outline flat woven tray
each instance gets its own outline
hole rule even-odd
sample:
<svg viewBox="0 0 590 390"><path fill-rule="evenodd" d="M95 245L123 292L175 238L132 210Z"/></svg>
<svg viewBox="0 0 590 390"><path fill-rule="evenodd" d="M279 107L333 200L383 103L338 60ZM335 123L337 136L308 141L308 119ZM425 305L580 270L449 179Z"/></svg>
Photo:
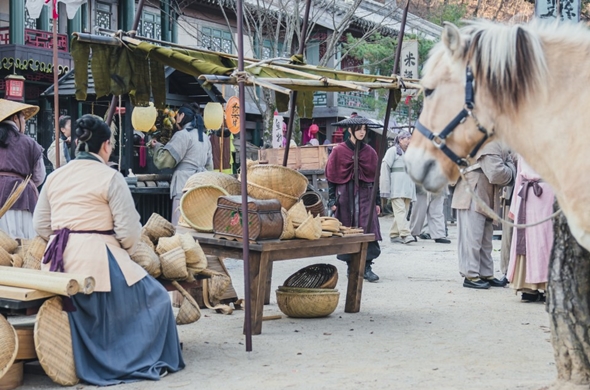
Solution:
<svg viewBox="0 0 590 390"><path fill-rule="evenodd" d="M338 275L337 268L330 264L323 264L314 264L303 268L298 271L285 280L282 286L289 287L314 288L323 288L332 289L336 286L338 279Z"/></svg>
<svg viewBox="0 0 590 390"><path fill-rule="evenodd" d="M2 378L12 365L16 357L18 349L18 337L16 332L12 325L0 314L0 378Z"/></svg>
<svg viewBox="0 0 590 390"><path fill-rule="evenodd" d="M39 361L45 372L55 383L66 386L72 386L78 383L79 379L76 374L71 335L70 325L67 313L62 310L62 297L55 297L45 301L39 310L35 323L34 332L34 337L35 347Z"/></svg>

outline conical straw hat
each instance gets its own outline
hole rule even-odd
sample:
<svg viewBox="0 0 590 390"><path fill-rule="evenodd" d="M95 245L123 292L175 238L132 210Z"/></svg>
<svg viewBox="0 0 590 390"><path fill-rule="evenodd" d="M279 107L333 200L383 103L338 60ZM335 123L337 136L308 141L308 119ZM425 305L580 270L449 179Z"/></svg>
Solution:
<svg viewBox="0 0 590 390"><path fill-rule="evenodd" d="M0 122L21 111L22 111L25 117L25 121L36 115L39 110L38 106L31 105L17 102L5 99L0 99Z"/></svg>

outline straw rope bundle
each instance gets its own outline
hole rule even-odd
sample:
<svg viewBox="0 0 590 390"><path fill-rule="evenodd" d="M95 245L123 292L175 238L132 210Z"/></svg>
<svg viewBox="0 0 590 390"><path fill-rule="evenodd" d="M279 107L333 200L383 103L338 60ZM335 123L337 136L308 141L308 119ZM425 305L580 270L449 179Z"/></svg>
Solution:
<svg viewBox="0 0 590 390"><path fill-rule="evenodd" d="M0 230L0 247L1 247L9 253L12 254L18 248L19 244L17 241L4 232L5 231Z"/></svg>
<svg viewBox="0 0 590 390"><path fill-rule="evenodd" d="M294 228L292 219L289 213L283 208L282 207L281 212L281 213L283 217L283 231L281 236L280 239L283 240L291 239L295 237L295 228Z"/></svg>
<svg viewBox="0 0 590 390"><path fill-rule="evenodd" d="M2 378L12 365L17 355L18 349L18 337L16 332L12 325L2 316L0 314L0 378Z"/></svg>
<svg viewBox="0 0 590 390"><path fill-rule="evenodd" d="M165 278L171 280L186 280L189 276L188 271L186 265L186 260L184 252L180 246L159 256L162 269L162 273Z"/></svg>
<svg viewBox="0 0 590 390"><path fill-rule="evenodd" d="M295 237L299 238L311 240L315 240L321 238L322 231L321 224L319 217L314 218L310 214L297 228L295 231Z"/></svg>
<svg viewBox="0 0 590 390"><path fill-rule="evenodd" d="M171 237L161 237L158 241L158 243L156 247L156 253L158 253L158 255L161 255L172 250L181 246L181 244L178 236L176 235L175 235Z"/></svg>
<svg viewBox="0 0 590 390"><path fill-rule="evenodd" d="M149 238L153 243L157 243L159 238L164 237L169 237L175 234L175 229L173 225L168 221L157 213L153 213L148 220L142 229L142 233L149 237Z"/></svg>
<svg viewBox="0 0 590 390"><path fill-rule="evenodd" d="M20 197L23 192L27 186L31 178L31 175L28 175L24 180L13 188L8 198L4 204L0 209L0 218L4 216L4 215L16 202Z"/></svg>
<svg viewBox="0 0 590 390"><path fill-rule="evenodd" d="M64 386L72 386L78 383L79 379L76 374L72 343L70 326L68 316L63 310L61 297L55 297L44 302L39 311L35 322L34 333L35 348L39 361L45 372L54 382Z"/></svg>
<svg viewBox="0 0 590 390"><path fill-rule="evenodd" d="M227 196L228 192L224 189L215 185L201 185L201 186L193 188L186 192L182 197L180 201L180 210L184 220L187 223L193 228L199 231L206 232L213 232L213 216L217 207L217 199L221 196Z"/></svg>
<svg viewBox="0 0 590 390"><path fill-rule="evenodd" d="M300 318L315 318L327 316L334 312L338 304L340 294L338 291L302 292L292 292L276 290L277 303L280 310L289 317Z"/></svg>
<svg viewBox="0 0 590 390"><path fill-rule="evenodd" d="M230 195L241 195L241 183L231 175L215 171L207 171L193 174L186 182L182 192L184 193L193 188L205 185L215 185L225 190Z"/></svg>
<svg viewBox="0 0 590 390"><path fill-rule="evenodd" d="M152 277L157 278L162 274L160 262L158 255L154 251L147 243L141 241L137 243L135 252L130 256L132 260L138 264L148 272Z"/></svg>
<svg viewBox="0 0 590 390"><path fill-rule="evenodd" d="M66 296L74 295L80 292L88 295L94 291L95 281L93 277L75 274L56 272L52 272L28 269L11 267L0 266L0 285L25 288L30 288Z"/></svg>
<svg viewBox="0 0 590 390"><path fill-rule="evenodd" d="M255 164L247 167L248 182L289 196L298 198L305 193L308 185L308 180L304 175L293 169L281 165L271 164Z"/></svg>
<svg viewBox="0 0 590 390"><path fill-rule="evenodd" d="M201 312L199 306L192 296L177 282L173 281L172 283L184 298L179 311L176 318L176 322L178 325L189 324L198 321L201 317Z"/></svg>
<svg viewBox="0 0 590 390"><path fill-rule="evenodd" d="M187 232L187 233L178 236L181 246L185 253L186 262L187 268L191 275L198 274L207 267L207 258L203 250L198 242Z"/></svg>

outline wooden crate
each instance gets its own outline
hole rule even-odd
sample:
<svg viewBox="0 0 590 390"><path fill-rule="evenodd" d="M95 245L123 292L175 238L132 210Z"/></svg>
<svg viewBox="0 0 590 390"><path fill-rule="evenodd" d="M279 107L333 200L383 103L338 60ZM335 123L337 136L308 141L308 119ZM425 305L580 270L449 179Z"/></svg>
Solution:
<svg viewBox="0 0 590 390"><path fill-rule="evenodd" d="M325 168L328 158L328 148L334 145L322 145L320 146L307 146L294 148L290 148L289 155L287 163L287 167L297 170L316 170ZM285 148L278 148L276 149L263 149L259 150L259 162L266 162L270 164L275 164L282 165L284 156Z"/></svg>

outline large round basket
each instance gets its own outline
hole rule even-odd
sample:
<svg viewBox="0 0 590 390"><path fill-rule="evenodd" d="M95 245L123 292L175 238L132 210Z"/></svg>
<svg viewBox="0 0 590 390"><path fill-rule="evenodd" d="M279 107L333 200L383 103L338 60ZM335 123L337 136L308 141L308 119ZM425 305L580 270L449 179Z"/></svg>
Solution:
<svg viewBox="0 0 590 390"><path fill-rule="evenodd" d="M39 310L35 323L34 332L34 337L35 347L39 361L45 372L54 382L64 386L72 386L78 383L79 379L76 374L71 335L70 325L67 313L63 311L62 301L62 297L55 297L45 301Z"/></svg>
<svg viewBox="0 0 590 390"><path fill-rule="evenodd" d="M228 174L214 171L208 171L204 172L200 172L192 175L187 181L183 189L183 193L193 188L205 185L215 185L227 191L229 195L241 195L241 184L239 180Z"/></svg>
<svg viewBox="0 0 590 390"><path fill-rule="evenodd" d="M282 207L288 210L294 205L298 202L298 197L293 196L273 190L273 189L262 186L255 183L248 182L247 185L248 190L248 195L252 197L257 199L264 200L276 199L280 202Z"/></svg>
<svg viewBox="0 0 590 390"><path fill-rule="evenodd" d="M17 355L18 349L18 337L16 332L12 325L0 314L0 378L2 378L12 365Z"/></svg>
<svg viewBox="0 0 590 390"><path fill-rule="evenodd" d="M307 211L311 213L314 217L319 215L320 216L325 216L325 209L323 201L321 195L314 191L309 191L300 196Z"/></svg>
<svg viewBox="0 0 590 390"><path fill-rule="evenodd" d="M225 196L229 195L227 191L222 188L215 185L204 185L190 189L184 194L180 201L180 210L184 219L190 226L199 231L206 232L213 232L213 216L217 207L217 199L221 196Z"/></svg>
<svg viewBox="0 0 590 390"><path fill-rule="evenodd" d="M302 268L287 278L283 284L283 286L288 287L311 288L315 289L319 288L324 289L334 289L338 280L338 273L337 269L334 265L319 263L320 264L315 264Z"/></svg>
<svg viewBox="0 0 590 390"><path fill-rule="evenodd" d="M273 164L261 164L249 166L247 172L247 176L248 183L255 184L289 196L299 198L306 191L308 184L307 178L302 174L293 169Z"/></svg>
<svg viewBox="0 0 590 390"><path fill-rule="evenodd" d="M311 318L324 317L330 315L337 308L340 293L336 291L332 292L289 292L277 290L276 293L278 306L281 311L289 317L300 318Z"/></svg>

